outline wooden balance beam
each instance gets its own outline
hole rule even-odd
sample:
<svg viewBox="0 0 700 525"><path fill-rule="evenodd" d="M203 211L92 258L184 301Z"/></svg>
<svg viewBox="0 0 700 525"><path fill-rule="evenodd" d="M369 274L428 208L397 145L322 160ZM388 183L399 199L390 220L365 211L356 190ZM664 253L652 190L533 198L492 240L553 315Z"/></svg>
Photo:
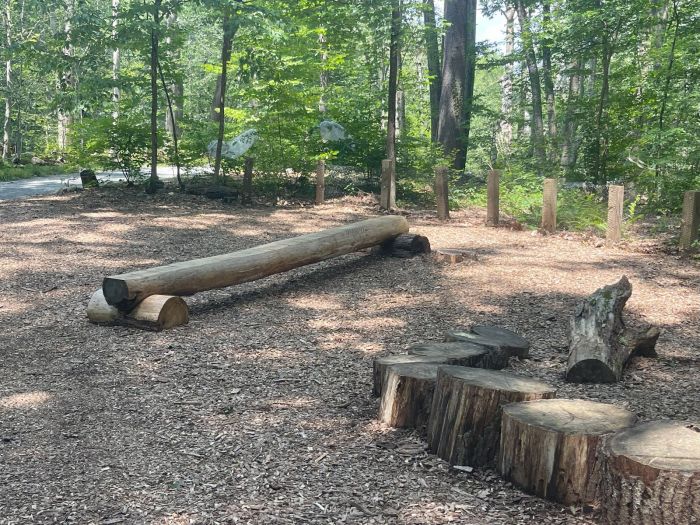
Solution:
<svg viewBox="0 0 700 525"><path fill-rule="evenodd" d="M123 312L133 311L134 307L147 298L154 295L172 296L189 295L211 289L230 286L259 279L264 277L385 243L407 232L409 228L406 219L400 216L384 216L293 238L282 240L236 252L182 262L106 277L103 282L102 290L105 302Z"/></svg>

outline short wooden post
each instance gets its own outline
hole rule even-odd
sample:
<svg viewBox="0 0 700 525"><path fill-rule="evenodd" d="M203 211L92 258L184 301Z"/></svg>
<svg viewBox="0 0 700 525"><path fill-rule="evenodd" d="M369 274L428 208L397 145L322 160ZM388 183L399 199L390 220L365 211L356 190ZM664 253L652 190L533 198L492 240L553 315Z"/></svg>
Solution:
<svg viewBox="0 0 700 525"><path fill-rule="evenodd" d="M381 167L381 183L380 204L380 208L384 210L389 210L395 208L395 194L396 190L395 185L395 161L391 159L383 159Z"/></svg>
<svg viewBox="0 0 700 525"><path fill-rule="evenodd" d="M622 238L622 230L624 203L624 186L620 185L610 185L608 188L608 210L607 233L607 240L610 244L619 242Z"/></svg>
<svg viewBox="0 0 700 525"><path fill-rule="evenodd" d="M487 180L487 211L486 226L497 227L499 223L500 208L499 195L500 172L496 170L492 170L488 173Z"/></svg>
<svg viewBox="0 0 700 525"><path fill-rule="evenodd" d="M547 232L552 233L556 231L557 199L557 179L553 178L544 179L543 194L543 205L542 212L541 229Z"/></svg>
<svg viewBox="0 0 700 525"><path fill-rule="evenodd" d="M251 157L246 157L245 159L243 181L242 186L241 203L245 205L252 204L252 185L253 169L254 159Z"/></svg>
<svg viewBox="0 0 700 525"><path fill-rule="evenodd" d="M437 213L438 219L443 220L449 219L449 198L448 189L449 169L445 166L437 166L435 169L435 190L437 209Z"/></svg>
<svg viewBox="0 0 700 525"><path fill-rule="evenodd" d="M315 204L321 204L324 202L325 192L325 160L318 160L316 172L316 195Z"/></svg>
<svg viewBox="0 0 700 525"><path fill-rule="evenodd" d="M700 224L700 191L686 191L684 196L681 225L680 244L680 250L689 250L694 241L698 239Z"/></svg>

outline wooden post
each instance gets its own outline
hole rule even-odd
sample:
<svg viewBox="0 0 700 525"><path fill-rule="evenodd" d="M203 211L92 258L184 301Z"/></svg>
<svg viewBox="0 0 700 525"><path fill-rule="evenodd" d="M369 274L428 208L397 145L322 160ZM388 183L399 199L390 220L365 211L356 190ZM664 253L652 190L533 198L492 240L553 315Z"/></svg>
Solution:
<svg viewBox="0 0 700 525"><path fill-rule="evenodd" d="M242 204L247 205L252 204L252 188L253 166L254 161L252 157L246 157L245 159L241 201Z"/></svg>
<svg viewBox="0 0 700 525"><path fill-rule="evenodd" d="M543 205L542 212L541 229L547 232L554 233L556 230L557 198L557 179L552 178L544 179L543 196Z"/></svg>
<svg viewBox="0 0 700 525"><path fill-rule="evenodd" d="M680 247L681 250L688 250L694 241L698 239L698 231L700 228L700 191L687 191L684 195L683 207L681 224Z"/></svg>
<svg viewBox="0 0 700 525"><path fill-rule="evenodd" d="M449 219L449 196L448 189L449 169L445 166L437 166L435 169L435 190L437 209L437 213L438 219L443 220Z"/></svg>
<svg viewBox="0 0 700 525"><path fill-rule="evenodd" d="M497 227L499 223L499 186L500 172L496 170L492 170L488 173L487 180L487 211L486 226Z"/></svg>
<svg viewBox="0 0 700 525"><path fill-rule="evenodd" d="M318 160L316 172L316 197L315 202L317 205L324 203L325 189L325 160Z"/></svg>
<svg viewBox="0 0 700 525"><path fill-rule="evenodd" d="M620 185L610 185L608 193L608 211L607 234L607 240L609 244L619 242L622 238L622 228L624 204L624 186Z"/></svg>
<svg viewBox="0 0 700 525"><path fill-rule="evenodd" d="M395 195L396 191L395 184L395 161L391 159L385 159L382 161L381 178L380 209L389 210L395 208Z"/></svg>

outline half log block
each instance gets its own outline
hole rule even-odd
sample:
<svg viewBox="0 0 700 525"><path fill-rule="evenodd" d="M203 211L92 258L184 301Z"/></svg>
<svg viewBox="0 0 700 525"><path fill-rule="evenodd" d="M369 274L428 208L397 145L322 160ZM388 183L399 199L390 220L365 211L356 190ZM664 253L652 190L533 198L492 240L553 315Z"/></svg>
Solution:
<svg viewBox="0 0 700 525"><path fill-rule="evenodd" d="M644 423L607 438L602 448L604 458L601 491L601 503L604 523L619 525L687 525L700 523L700 425L674 421L659 421Z"/></svg>
<svg viewBox="0 0 700 525"><path fill-rule="evenodd" d="M393 257L406 258L410 258L418 255L431 253L431 248L429 240L427 237L415 234L403 234L386 241L381 246L382 252Z"/></svg>
<svg viewBox="0 0 700 525"><path fill-rule="evenodd" d="M569 352L566 377L567 381L578 382L610 383L620 380L623 370L631 351L630 347L625 345L622 338L625 327L622 317L622 311L632 292L632 286L624 275L617 283L602 287L578 305L570 322L571 327Z"/></svg>
<svg viewBox="0 0 700 525"><path fill-rule="evenodd" d="M130 311L126 313L120 311L115 307L108 304L105 299L101 288L93 294L88 304L87 314L90 321L97 324L130 326L149 330L158 331L186 324L189 320L189 313L187 305L182 298L173 296L153 295L146 298Z"/></svg>
<svg viewBox="0 0 700 525"><path fill-rule="evenodd" d="M170 295L188 295L215 288L221 288L254 280L374 246L408 231L409 227L406 219L400 216L384 216L289 239L282 240L240 251L211 257L187 261L106 277L103 282L103 292L107 303L123 310L129 310L148 296L157 294Z"/></svg>
<svg viewBox="0 0 700 525"><path fill-rule="evenodd" d="M620 431L635 424L637 417L627 410L612 405L582 400L556 399L545 399L507 405L503 409L501 428L500 448L497 466L502 476L529 493L568 505L595 501L601 477L601 464L596 451L603 435Z"/></svg>
<svg viewBox="0 0 700 525"><path fill-rule="evenodd" d="M420 428L426 425L429 417L439 364L423 363L393 364L386 369L386 380L383 386L379 411L379 420L393 427L410 428Z"/></svg>
<svg viewBox="0 0 700 525"><path fill-rule="evenodd" d="M432 356L445 358L445 364L463 366L476 368L497 369L501 369L508 365L507 360L500 359L500 357L492 351L492 347L466 342L456 342L430 343L417 345L409 348L408 352L413 355L420 356Z"/></svg>
<svg viewBox="0 0 700 525"><path fill-rule="evenodd" d="M451 366L440 366L438 373L428 427L428 440L431 451L451 464L477 466L488 466L495 460L499 445L502 406L508 403L555 397L555 388L533 379L499 371Z"/></svg>

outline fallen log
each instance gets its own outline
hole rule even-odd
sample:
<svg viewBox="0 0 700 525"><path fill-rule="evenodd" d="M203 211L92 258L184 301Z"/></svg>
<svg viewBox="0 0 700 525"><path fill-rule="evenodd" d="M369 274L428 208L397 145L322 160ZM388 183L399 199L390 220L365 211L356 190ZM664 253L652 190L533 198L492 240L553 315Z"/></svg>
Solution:
<svg viewBox="0 0 700 525"><path fill-rule="evenodd" d="M408 231L409 227L406 219L400 216L384 216L315 233L278 241L237 252L187 261L106 277L103 282L103 292L107 303L123 310L128 310L150 295L188 295L215 288L220 288L251 281L306 265L374 246Z"/></svg>
<svg viewBox="0 0 700 525"><path fill-rule="evenodd" d="M427 423L430 412L439 364L429 363L407 363L391 365L386 369L386 379L383 386L379 411L379 420L390 426L402 428L421 428Z"/></svg>
<svg viewBox="0 0 700 525"><path fill-rule="evenodd" d="M644 423L607 438L602 448L603 468L601 487L601 503L603 523L618 525L660 524L686 525L697 524L700 517L700 425L675 421L657 421Z"/></svg>
<svg viewBox="0 0 700 525"><path fill-rule="evenodd" d="M146 298L130 311L125 313L107 303L100 288L92 296L88 304L87 313L89 320L96 324L130 326L148 330L158 331L186 324L189 320L188 306L181 297L158 295L153 295Z"/></svg>
<svg viewBox="0 0 700 525"><path fill-rule="evenodd" d="M592 502L596 500L601 473L601 463L596 451L603 436L629 427L635 424L637 417L627 410L612 405L577 399L547 399L510 404L503 407L500 445L497 467L503 478L531 494L568 505Z"/></svg>
<svg viewBox="0 0 700 525"><path fill-rule="evenodd" d="M451 464L477 466L488 466L495 460L498 450L500 435L502 406L508 403L555 397L555 389L549 385L533 379L500 371L452 366L439 366L428 426L428 441L431 451Z"/></svg>

